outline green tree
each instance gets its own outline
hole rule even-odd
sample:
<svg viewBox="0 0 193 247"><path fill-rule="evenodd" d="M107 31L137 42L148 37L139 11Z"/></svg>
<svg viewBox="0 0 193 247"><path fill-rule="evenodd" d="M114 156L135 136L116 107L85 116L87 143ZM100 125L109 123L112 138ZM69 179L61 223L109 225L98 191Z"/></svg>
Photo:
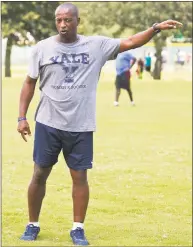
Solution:
<svg viewBox="0 0 193 247"><path fill-rule="evenodd" d="M175 19L183 23L184 25L180 31L182 35L192 38L192 2L76 2L80 12L81 20L79 27L79 33L84 34L97 34L106 35L114 37L120 37L121 34L128 32L128 36L146 29L154 23L169 19ZM7 43L5 63L5 76L11 76L11 66L10 62L11 54L11 49L13 44L20 45L25 45L28 39L26 35L30 32L36 41L46 38L56 33L54 18L54 11L58 5L65 2L51 2L47 1L33 2L2 2L2 30L3 38L7 38ZM157 58L154 74L154 79L160 79L161 65L161 52L166 43L166 39L173 34L177 34L178 31L173 30L171 31L165 31L160 33L156 36L153 39L155 46ZM21 36L23 41L21 43Z"/></svg>
<svg viewBox="0 0 193 247"><path fill-rule="evenodd" d="M129 28L133 29L133 34L144 30L151 26L154 23L163 21L169 19L174 19L179 21L184 24L180 32L185 36L192 37L192 2L96 2L88 4L91 12L92 9L97 10L94 15L90 15L88 16L90 23L95 26L95 31L100 32L102 25L109 29L116 23L116 28L112 34L115 37L119 37L122 32ZM161 79L161 53L163 48L166 44L166 38L178 32L178 30L169 31L163 31L153 38L153 41L155 45L156 53L157 60L155 66L155 70L153 74L154 79Z"/></svg>
<svg viewBox="0 0 193 247"><path fill-rule="evenodd" d="M2 34L3 38L7 38L6 52L5 59L5 77L11 77L11 53L13 45L24 45L29 44L29 40L27 34L30 32L37 42L41 39L46 38L50 35L56 33L54 22L54 12L55 8L59 5L59 2L31 2L2 2Z"/></svg>

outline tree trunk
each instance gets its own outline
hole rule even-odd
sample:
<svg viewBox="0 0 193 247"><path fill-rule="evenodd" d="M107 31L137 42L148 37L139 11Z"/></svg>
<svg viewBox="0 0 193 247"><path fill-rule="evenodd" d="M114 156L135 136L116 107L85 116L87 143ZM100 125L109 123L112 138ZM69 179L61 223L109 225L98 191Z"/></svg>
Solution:
<svg viewBox="0 0 193 247"><path fill-rule="evenodd" d="M167 36L162 34L161 36L160 33L158 34L154 37L154 41L156 52L156 60L154 68L153 73L152 75L155 80L160 80L161 78L162 62L162 50L166 43L166 38Z"/></svg>
<svg viewBox="0 0 193 247"><path fill-rule="evenodd" d="M153 74L153 78L156 80L160 80L161 78L161 74L162 64L162 60L161 55L157 55L156 58L155 66L154 69Z"/></svg>
<svg viewBox="0 0 193 247"><path fill-rule="evenodd" d="M11 77L11 54L13 42L12 36L10 35L9 34L7 41L6 49L5 60L5 77Z"/></svg>

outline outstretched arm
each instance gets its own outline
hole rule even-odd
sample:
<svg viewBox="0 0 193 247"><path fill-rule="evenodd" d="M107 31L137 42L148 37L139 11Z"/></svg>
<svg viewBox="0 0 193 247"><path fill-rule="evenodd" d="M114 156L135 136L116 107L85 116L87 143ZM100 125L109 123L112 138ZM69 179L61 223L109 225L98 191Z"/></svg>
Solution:
<svg viewBox="0 0 193 247"><path fill-rule="evenodd" d="M136 48L142 46L152 39L151 38L155 35L157 31L173 29L175 29L182 26L182 23L178 22L174 20L168 20L157 24L153 27L151 27L144 31L136 34L126 39L122 39L121 41L119 53L127 50Z"/></svg>

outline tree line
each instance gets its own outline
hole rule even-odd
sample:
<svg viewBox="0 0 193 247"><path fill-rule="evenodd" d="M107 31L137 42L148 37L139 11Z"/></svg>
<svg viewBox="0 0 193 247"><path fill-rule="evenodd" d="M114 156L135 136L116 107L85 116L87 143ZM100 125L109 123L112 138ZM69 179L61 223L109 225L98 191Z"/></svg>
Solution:
<svg viewBox="0 0 193 247"><path fill-rule="evenodd" d="M157 60L155 66L154 79L160 79L161 65L160 61L162 49L166 44L167 37L178 33L179 32L186 37L192 38L192 2L182 2L176 1L178 2L76 2L75 4L79 8L81 21L78 30L79 34L90 35L105 35L116 38L123 34L127 37L137 32L143 31L149 27L154 23L169 19L174 19L183 23L183 28L180 30L164 31L155 36L153 39L156 51L156 56ZM7 39L5 59L5 77L11 77L11 56L12 46L14 45L23 46L21 45L31 44L28 36L29 33L34 37L36 42L55 34L56 32L54 17L54 12L57 6L64 2L56 1L41 1L39 2L31 1L24 2L2 2L1 16L2 24L2 37Z"/></svg>

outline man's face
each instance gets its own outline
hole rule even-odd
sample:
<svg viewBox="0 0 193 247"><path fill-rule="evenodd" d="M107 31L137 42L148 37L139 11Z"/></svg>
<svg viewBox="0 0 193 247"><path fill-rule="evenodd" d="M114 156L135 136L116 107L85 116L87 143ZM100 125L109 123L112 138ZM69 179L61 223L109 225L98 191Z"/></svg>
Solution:
<svg viewBox="0 0 193 247"><path fill-rule="evenodd" d="M64 8L62 8L58 10L55 17L55 21L56 27L58 31L58 32L61 36L65 36L66 38L70 38L76 34L77 32L77 27L79 23L79 19L70 9Z"/></svg>

